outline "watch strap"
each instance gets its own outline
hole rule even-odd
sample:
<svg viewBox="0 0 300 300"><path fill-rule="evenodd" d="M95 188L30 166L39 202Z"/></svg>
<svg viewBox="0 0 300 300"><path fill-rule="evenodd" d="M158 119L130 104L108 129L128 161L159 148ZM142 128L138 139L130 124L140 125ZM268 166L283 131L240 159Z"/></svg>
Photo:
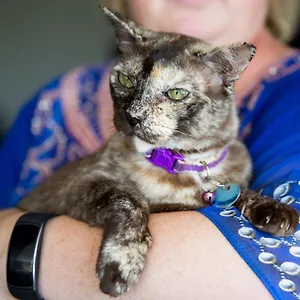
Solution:
<svg viewBox="0 0 300 300"><path fill-rule="evenodd" d="M18 219L16 224L20 224L21 225L26 224L24 225L30 224L38 226L46 225L47 221L52 218L56 216L57 215L52 214L42 213L28 212L24 214Z"/></svg>
<svg viewBox="0 0 300 300"><path fill-rule="evenodd" d="M38 286L39 264L44 229L47 221L56 215L51 214L28 212L23 215L17 220L12 233L9 245L7 260L7 284L9 291L16 299L25 300L42 300L42 298L38 292Z"/></svg>

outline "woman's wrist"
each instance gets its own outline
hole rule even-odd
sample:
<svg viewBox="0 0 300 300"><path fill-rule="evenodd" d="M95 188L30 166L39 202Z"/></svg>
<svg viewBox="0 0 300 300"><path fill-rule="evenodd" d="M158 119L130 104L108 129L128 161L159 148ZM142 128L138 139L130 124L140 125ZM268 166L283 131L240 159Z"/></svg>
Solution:
<svg viewBox="0 0 300 300"><path fill-rule="evenodd" d="M99 290L99 281L96 277L95 272L95 267L99 246L101 243L101 229L97 228L90 228L87 224L77 221L65 216L60 216L50 220L45 228L41 252L40 264L39 283L38 291L43 298L48 300L65 299L99 299L110 299Z"/></svg>
<svg viewBox="0 0 300 300"><path fill-rule="evenodd" d="M59 216L48 221L44 232L44 236L42 244L39 272L39 284L38 288L39 292L43 298L48 300L55 299L93 299L108 299L105 295L100 292L98 280L95 275L94 267L100 243L101 230L97 228L90 228L85 224L63 216ZM0 300L14 300L7 289L6 276L6 267L8 248L10 239L14 226L19 218L24 212L16 209L0 210Z"/></svg>
<svg viewBox="0 0 300 300"><path fill-rule="evenodd" d="M0 242L1 240L0 247L0 299L11 300L9 299L14 299L10 294L7 288L6 279L6 267L8 248L11 235L13 229L15 224L20 216L24 213L19 210L15 209L9 209L7 210L0 210Z"/></svg>

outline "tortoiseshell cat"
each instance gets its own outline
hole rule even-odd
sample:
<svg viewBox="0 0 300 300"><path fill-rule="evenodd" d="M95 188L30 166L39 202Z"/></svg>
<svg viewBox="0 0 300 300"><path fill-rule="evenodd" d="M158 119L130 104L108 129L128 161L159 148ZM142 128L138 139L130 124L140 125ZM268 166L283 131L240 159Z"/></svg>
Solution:
<svg viewBox="0 0 300 300"><path fill-rule="evenodd" d="M292 234L299 220L298 212L290 207L246 189L251 173L251 163L246 149L242 143L237 140L238 120L233 95L233 87L252 58L256 49L252 44L243 43L220 47L215 47L194 38L172 33L158 33L147 30L120 15L104 9L115 28L118 46L121 56L111 72L110 81L111 92L114 104L114 122L118 131L103 148L96 153L84 159L70 164L60 169L22 200L20 207L25 210L65 214L94 226L104 227L103 240L96 266L96 272L99 277L101 290L112 296L118 296L125 292L131 284L136 283L144 267L147 252L152 240L148 227L149 213L154 212L198 209L207 205L202 199L203 192L216 189L215 185L206 178L207 172L190 172L174 174L152 164L146 157L151 149L162 147L183 154L186 161L195 163L215 161L227 148L227 154L218 165L210 168L212 178L221 183L237 183L243 190L239 199L235 204L249 221L260 230L279 236L284 236Z"/></svg>

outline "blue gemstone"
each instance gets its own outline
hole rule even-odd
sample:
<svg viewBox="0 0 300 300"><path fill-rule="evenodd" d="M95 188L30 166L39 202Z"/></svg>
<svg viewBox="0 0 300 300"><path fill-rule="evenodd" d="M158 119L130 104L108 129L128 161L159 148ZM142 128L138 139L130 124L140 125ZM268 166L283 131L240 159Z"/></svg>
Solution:
<svg viewBox="0 0 300 300"><path fill-rule="evenodd" d="M213 205L220 208L224 208L232 206L237 200L241 194L241 190L239 186L235 184L228 184L224 186L226 187L219 187L216 191L215 195L215 199L213 203Z"/></svg>

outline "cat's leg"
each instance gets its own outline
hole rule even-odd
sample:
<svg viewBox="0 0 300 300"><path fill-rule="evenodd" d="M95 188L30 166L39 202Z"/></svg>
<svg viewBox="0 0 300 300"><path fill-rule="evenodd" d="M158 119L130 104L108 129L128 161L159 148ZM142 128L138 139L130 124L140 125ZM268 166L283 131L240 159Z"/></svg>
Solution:
<svg viewBox="0 0 300 300"><path fill-rule="evenodd" d="M105 293L115 297L122 294L127 291L128 287L137 281L141 272L144 268L147 251L150 246L152 241L148 226L149 211L148 204L144 199L134 192L130 192L118 188L115 183L109 182L94 182L84 194L85 209L77 210L79 215L73 212L72 216L88 223L89 225L103 227L104 229L103 239L96 265L96 273L100 280L100 288Z"/></svg>
<svg viewBox="0 0 300 300"><path fill-rule="evenodd" d="M297 210L292 207L288 205L283 204L271 198L262 196L256 192L248 190L244 190L235 205L248 220L254 226L260 230L271 234L275 236L288 236L294 233L299 222L299 214Z"/></svg>
<svg viewBox="0 0 300 300"><path fill-rule="evenodd" d="M106 219L104 225L104 232L102 244L96 266L96 272L100 280L100 287L103 292L113 296L117 296L123 293L134 283L138 281L140 273L144 269L146 256L147 252L152 240L148 227L148 208L141 204L137 196L128 193L115 190L110 197L110 203L106 209Z"/></svg>

